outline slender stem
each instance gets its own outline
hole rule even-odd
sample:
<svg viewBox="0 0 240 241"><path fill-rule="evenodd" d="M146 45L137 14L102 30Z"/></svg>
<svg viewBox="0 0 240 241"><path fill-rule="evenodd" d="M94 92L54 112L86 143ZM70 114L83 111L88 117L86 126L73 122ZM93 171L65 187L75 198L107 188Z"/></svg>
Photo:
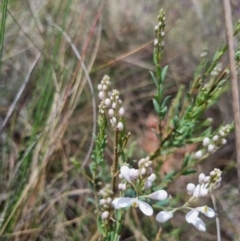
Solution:
<svg viewBox="0 0 240 241"><path fill-rule="evenodd" d="M111 188L113 192L114 192L116 180L116 175L114 174L116 174L118 159L118 132L117 127L114 131L114 155L113 159L112 172L112 183Z"/></svg>
<svg viewBox="0 0 240 241"><path fill-rule="evenodd" d="M212 194L211 193L211 197L214 209L216 214L215 218L216 220L217 236L217 241L221 241L221 235L220 230L221 232L220 227L220 220L218 215L218 211L216 203L216 199L214 195Z"/></svg>
<svg viewBox="0 0 240 241"><path fill-rule="evenodd" d="M236 154L237 162L238 168L237 166L238 176L238 184L239 194L240 192L240 133L240 115L239 96L238 89L237 76L234 53L235 55L233 40L233 32L232 21L231 10L230 1L228 0L223 0L223 4L225 20L226 35L228 46L229 61L230 65L231 85L232 97L233 109L235 125L236 143Z"/></svg>

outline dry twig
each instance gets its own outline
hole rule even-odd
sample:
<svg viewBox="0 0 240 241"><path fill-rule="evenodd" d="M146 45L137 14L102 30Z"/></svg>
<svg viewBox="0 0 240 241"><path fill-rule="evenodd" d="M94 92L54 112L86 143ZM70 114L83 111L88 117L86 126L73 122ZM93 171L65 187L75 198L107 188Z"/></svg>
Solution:
<svg viewBox="0 0 240 241"><path fill-rule="evenodd" d="M237 78L237 74L234 55L235 55L233 39L233 35L232 18L231 12L230 1L228 0L223 0L223 4L225 20L226 35L228 47L229 61L230 65L231 85L232 98L233 106L234 119L235 123L236 145L237 170L238 172L238 184L239 194L240 192L240 113L239 98L238 87Z"/></svg>

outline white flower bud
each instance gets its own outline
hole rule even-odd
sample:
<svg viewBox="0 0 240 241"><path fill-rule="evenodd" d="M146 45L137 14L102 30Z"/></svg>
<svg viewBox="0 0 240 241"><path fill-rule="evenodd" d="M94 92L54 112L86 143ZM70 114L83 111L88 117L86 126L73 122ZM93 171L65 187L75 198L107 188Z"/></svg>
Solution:
<svg viewBox="0 0 240 241"><path fill-rule="evenodd" d="M122 190L122 183L119 183L118 185L118 189L121 190Z"/></svg>
<svg viewBox="0 0 240 241"><path fill-rule="evenodd" d="M102 205L106 204L106 199L100 199L99 202L100 205Z"/></svg>
<svg viewBox="0 0 240 241"><path fill-rule="evenodd" d="M155 32L156 31L158 30L158 26L157 24L154 28Z"/></svg>
<svg viewBox="0 0 240 241"><path fill-rule="evenodd" d="M101 215L102 220L103 219L107 219L109 216L109 211L104 211Z"/></svg>
<svg viewBox="0 0 240 241"><path fill-rule="evenodd" d="M104 84L102 88L104 89L102 90L107 90L107 86Z"/></svg>
<svg viewBox="0 0 240 241"><path fill-rule="evenodd" d="M112 119L111 119L113 124L116 124L117 122L117 121L116 117L112 117Z"/></svg>
<svg viewBox="0 0 240 241"><path fill-rule="evenodd" d="M209 175L208 177L207 175L204 179L204 183L208 183L210 179Z"/></svg>
<svg viewBox="0 0 240 241"><path fill-rule="evenodd" d="M123 116L125 112L124 107L121 107L119 110L119 116L123 117L121 116Z"/></svg>
<svg viewBox="0 0 240 241"><path fill-rule="evenodd" d="M209 144L208 147L208 152L210 152L210 153L214 151L215 150L215 146L213 144Z"/></svg>
<svg viewBox="0 0 240 241"><path fill-rule="evenodd" d="M112 103L112 108L115 109L116 107L116 103L114 103L116 102Z"/></svg>
<svg viewBox="0 0 240 241"><path fill-rule="evenodd" d="M102 91L100 91L98 95L100 100L103 100L104 98L104 92Z"/></svg>
<svg viewBox="0 0 240 241"><path fill-rule="evenodd" d="M221 141L221 144L224 145L227 143L227 140L223 138Z"/></svg>
<svg viewBox="0 0 240 241"><path fill-rule="evenodd" d="M119 130L120 132L123 131L124 127L122 122L119 122L117 125L118 132Z"/></svg>
<svg viewBox="0 0 240 241"><path fill-rule="evenodd" d="M100 84L98 84L98 89L99 91L102 90L103 86Z"/></svg>
<svg viewBox="0 0 240 241"><path fill-rule="evenodd" d="M203 144L202 142L203 146L208 146L210 142L210 138L206 137L203 139Z"/></svg>
<svg viewBox="0 0 240 241"><path fill-rule="evenodd" d="M110 117L113 117L114 115L114 110L113 109L109 109L108 113Z"/></svg>
<svg viewBox="0 0 240 241"><path fill-rule="evenodd" d="M212 140L215 142L217 142L219 140L219 136L217 135L215 135Z"/></svg>
<svg viewBox="0 0 240 241"><path fill-rule="evenodd" d="M107 107L109 107L111 103L111 100L108 98L106 98L104 102Z"/></svg>
<svg viewBox="0 0 240 241"><path fill-rule="evenodd" d="M201 174L199 174L198 180L201 185L204 181L205 177L205 176L202 172Z"/></svg>
<svg viewBox="0 0 240 241"><path fill-rule="evenodd" d="M153 172L147 179L152 182L154 182L156 178L156 176Z"/></svg>
<svg viewBox="0 0 240 241"><path fill-rule="evenodd" d="M146 180L144 184L144 190L148 189L152 187L152 182L148 180Z"/></svg>
<svg viewBox="0 0 240 241"><path fill-rule="evenodd" d="M121 180L123 177L123 176L120 172L119 177Z"/></svg>
<svg viewBox="0 0 240 241"><path fill-rule="evenodd" d="M195 188L195 185L193 183L189 183L186 188L187 190L188 195L192 195L193 192Z"/></svg>
<svg viewBox="0 0 240 241"><path fill-rule="evenodd" d="M157 46L158 44L158 39L155 39L154 42L154 46Z"/></svg>
<svg viewBox="0 0 240 241"><path fill-rule="evenodd" d="M225 136L225 132L221 129L219 131L219 135L223 137Z"/></svg>
<svg viewBox="0 0 240 241"><path fill-rule="evenodd" d="M162 38L165 34L164 32L161 32L161 33Z"/></svg>
<svg viewBox="0 0 240 241"><path fill-rule="evenodd" d="M106 200L106 201L109 205L112 201L112 198L110 197L109 196Z"/></svg>
<svg viewBox="0 0 240 241"><path fill-rule="evenodd" d="M144 168L141 169L141 174L144 175L146 174L146 169Z"/></svg>
<svg viewBox="0 0 240 241"><path fill-rule="evenodd" d="M126 186L127 188L126 183L123 183L122 185L122 189L123 191L126 190Z"/></svg>
<svg viewBox="0 0 240 241"><path fill-rule="evenodd" d="M215 176L216 175L215 171L211 171L210 174L210 176Z"/></svg>
<svg viewBox="0 0 240 241"><path fill-rule="evenodd" d="M195 153L195 157L198 159L202 158L202 150L200 150Z"/></svg>

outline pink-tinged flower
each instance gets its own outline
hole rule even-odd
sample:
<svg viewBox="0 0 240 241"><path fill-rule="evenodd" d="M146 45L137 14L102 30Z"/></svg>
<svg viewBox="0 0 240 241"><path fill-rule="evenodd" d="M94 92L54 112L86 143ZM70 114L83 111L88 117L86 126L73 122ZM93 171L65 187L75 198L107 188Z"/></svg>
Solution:
<svg viewBox="0 0 240 241"><path fill-rule="evenodd" d="M153 214L153 210L151 206L147 203L139 200L138 198L121 197L113 200L112 204L115 209L119 209L124 208L131 206L136 208L137 207L147 216L151 216Z"/></svg>
<svg viewBox="0 0 240 241"><path fill-rule="evenodd" d="M215 216L215 211L213 209L206 206L201 206L203 207L198 207L194 209L187 213L186 217L186 221L189 223L193 224L199 231L206 231L206 226L202 219L201 219L198 217L199 213L200 212L204 214L206 216L210 218L216 217Z"/></svg>

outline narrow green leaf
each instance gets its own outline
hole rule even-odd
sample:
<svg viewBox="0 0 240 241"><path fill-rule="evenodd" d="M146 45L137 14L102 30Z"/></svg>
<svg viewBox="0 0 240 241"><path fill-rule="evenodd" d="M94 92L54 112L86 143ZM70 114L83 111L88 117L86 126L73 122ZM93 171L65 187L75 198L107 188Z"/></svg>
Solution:
<svg viewBox="0 0 240 241"><path fill-rule="evenodd" d="M170 94L169 96L166 97L163 101L161 108L164 108L168 103L168 102L171 98Z"/></svg>
<svg viewBox="0 0 240 241"><path fill-rule="evenodd" d="M165 66L161 72L161 82L163 82L166 76L167 70L168 70L168 66L169 65Z"/></svg>
<svg viewBox="0 0 240 241"><path fill-rule="evenodd" d="M197 172L195 171L197 170L191 169L189 169L185 171L181 174L184 175L189 175Z"/></svg>
<svg viewBox="0 0 240 241"><path fill-rule="evenodd" d="M161 113L160 112L160 107L158 102L155 98L151 100L153 100L153 102L154 108L157 114Z"/></svg>
<svg viewBox="0 0 240 241"><path fill-rule="evenodd" d="M182 166L182 168L184 168L188 165L190 158L190 154L188 153L186 153L185 156Z"/></svg>
<svg viewBox="0 0 240 241"><path fill-rule="evenodd" d="M162 181L164 182L172 180L175 174L175 171L174 170L170 172L166 175L164 177Z"/></svg>
<svg viewBox="0 0 240 241"><path fill-rule="evenodd" d="M150 70L150 74L154 83L157 88L158 86L158 82L153 72L151 71Z"/></svg>

